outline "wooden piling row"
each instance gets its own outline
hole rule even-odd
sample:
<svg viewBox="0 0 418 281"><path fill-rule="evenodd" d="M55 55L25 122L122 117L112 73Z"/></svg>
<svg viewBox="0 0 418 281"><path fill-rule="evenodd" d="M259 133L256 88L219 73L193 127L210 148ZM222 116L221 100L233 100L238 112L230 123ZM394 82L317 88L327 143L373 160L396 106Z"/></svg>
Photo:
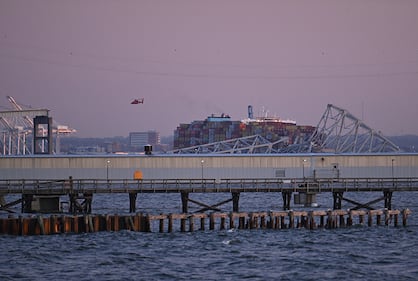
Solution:
<svg viewBox="0 0 418 281"><path fill-rule="evenodd" d="M370 226L389 225L398 226L399 216L402 216L402 225L406 226L408 217L411 213L410 209L401 210L372 210L368 211L358 210L298 211L280 211L241 213L234 212L228 213L169 214L151 215L142 213L126 215L84 215L80 216L54 215L47 217L41 216L0 218L0 234L19 235L47 235L65 233L84 233L104 231L117 231L126 230L140 232L152 232L157 230L161 233L178 231L185 232L192 232L196 230L204 230L208 226L209 230L242 229L285 229L304 228L313 230L319 228L336 228L349 227L357 224ZM180 222L179 228L174 227L175 221Z"/></svg>
<svg viewBox="0 0 418 281"><path fill-rule="evenodd" d="M0 218L0 234L19 235L25 236L28 235L45 235L65 233L84 233L104 231L117 231L121 230L142 231L147 231L146 216L139 214L135 215L122 216L116 215L84 215L80 216L62 215L61 216L53 215L48 217L39 215L40 216L23 217L21 216L17 217Z"/></svg>

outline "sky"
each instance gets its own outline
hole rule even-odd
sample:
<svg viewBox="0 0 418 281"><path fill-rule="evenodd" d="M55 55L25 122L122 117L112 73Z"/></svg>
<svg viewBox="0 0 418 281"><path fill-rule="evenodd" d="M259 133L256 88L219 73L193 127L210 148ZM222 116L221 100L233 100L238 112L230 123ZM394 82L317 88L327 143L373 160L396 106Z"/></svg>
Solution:
<svg viewBox="0 0 418 281"><path fill-rule="evenodd" d="M373 128L388 136L410 134L418 134L418 0L354 0L302 0L298 1L264 0L148 0L74 0L70 1L44 0L0 0L0 111L11 108L6 96L12 96L22 106L34 108L47 108L55 122L77 129L77 137L101 137L128 136L130 132L156 130L163 136L171 136L178 125L204 119L211 114L228 113L234 121L246 118L248 105L253 105L255 116L264 110L277 117L296 120L299 125L317 125L329 103L347 110ZM130 105L134 98L144 98L144 104Z"/></svg>

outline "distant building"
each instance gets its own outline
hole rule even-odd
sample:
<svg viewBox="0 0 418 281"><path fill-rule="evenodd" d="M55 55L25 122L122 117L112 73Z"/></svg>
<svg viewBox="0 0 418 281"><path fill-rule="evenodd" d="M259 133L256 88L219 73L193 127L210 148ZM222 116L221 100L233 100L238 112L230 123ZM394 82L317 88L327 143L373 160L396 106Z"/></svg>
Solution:
<svg viewBox="0 0 418 281"><path fill-rule="evenodd" d="M158 132L154 131L148 131L146 132L133 132L129 133L129 146L133 149L142 151L145 145L149 145L156 146L160 145L160 135Z"/></svg>
<svg viewBox="0 0 418 281"><path fill-rule="evenodd" d="M217 117L213 114L202 121L194 121L189 124L180 124L175 130L174 135L173 148L177 149L237 138L255 135L260 135L268 140L272 142L276 141L284 137L288 137L288 144L300 143L308 139L316 128L312 126L298 126L294 120L284 120L274 117L264 117L252 118L252 107L247 119L240 121L233 121L229 115L223 114Z"/></svg>
<svg viewBox="0 0 418 281"><path fill-rule="evenodd" d="M118 142L114 142L114 141L112 142L105 142L105 151L108 153L114 153L123 151L122 144Z"/></svg>

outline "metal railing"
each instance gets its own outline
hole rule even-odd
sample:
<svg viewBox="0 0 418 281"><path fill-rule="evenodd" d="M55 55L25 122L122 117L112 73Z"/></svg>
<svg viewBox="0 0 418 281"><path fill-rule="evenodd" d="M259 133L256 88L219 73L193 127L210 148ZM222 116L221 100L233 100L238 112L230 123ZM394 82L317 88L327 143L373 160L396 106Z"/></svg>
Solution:
<svg viewBox="0 0 418 281"><path fill-rule="evenodd" d="M145 179L141 180L125 179L76 179L54 180L25 179L19 180L0 180L0 194L59 194L82 193L118 193L141 192L157 193L182 192L281 192L285 191L302 192L308 192L361 191L381 191L385 190L398 191L418 191L418 178L352 178L330 179L304 179L252 178L246 179Z"/></svg>

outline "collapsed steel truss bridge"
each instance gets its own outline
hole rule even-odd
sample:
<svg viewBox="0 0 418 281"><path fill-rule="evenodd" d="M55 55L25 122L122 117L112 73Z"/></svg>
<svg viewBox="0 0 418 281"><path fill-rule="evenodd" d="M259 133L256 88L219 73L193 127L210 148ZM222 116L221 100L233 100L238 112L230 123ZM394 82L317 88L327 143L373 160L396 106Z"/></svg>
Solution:
<svg viewBox="0 0 418 281"><path fill-rule="evenodd" d="M221 154L229 153L236 154L242 154L265 153L279 153L281 149L285 146L288 141L288 137L283 137L278 140L274 142L271 142L259 135L245 137L222 141L218 142L195 146L185 148L171 151L173 152L171 153L186 154L204 153Z"/></svg>
<svg viewBox="0 0 418 281"><path fill-rule="evenodd" d="M168 153L187 154L200 154L205 153L226 154L281 153L314 153L318 152L347 153L371 153L394 152L400 152L400 148L379 132L374 130L346 110L328 103L327 108L314 132L307 141L288 145L289 138L285 136L276 141L271 142L259 135L245 137L194 146L171 151Z"/></svg>
<svg viewBox="0 0 418 281"><path fill-rule="evenodd" d="M321 152L350 153L399 152L399 147L397 146L387 138L380 133L367 126L364 122L357 118L346 110L342 109L331 104L329 104L316 129L310 138L308 152Z"/></svg>

